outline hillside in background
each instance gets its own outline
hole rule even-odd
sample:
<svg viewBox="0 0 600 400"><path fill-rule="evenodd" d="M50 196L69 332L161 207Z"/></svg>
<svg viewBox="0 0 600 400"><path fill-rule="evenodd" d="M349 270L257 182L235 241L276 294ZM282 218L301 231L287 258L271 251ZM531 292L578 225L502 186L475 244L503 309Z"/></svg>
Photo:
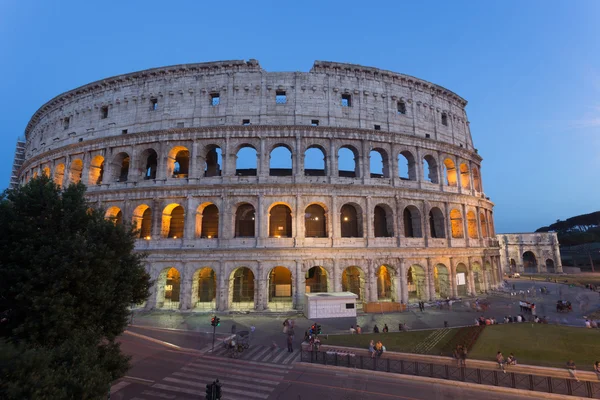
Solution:
<svg viewBox="0 0 600 400"><path fill-rule="evenodd" d="M561 245L566 246L580 245L590 243L600 242L600 210L592 213L579 215L564 220L558 220L554 223L548 226L539 228L534 232L557 232L558 238Z"/></svg>

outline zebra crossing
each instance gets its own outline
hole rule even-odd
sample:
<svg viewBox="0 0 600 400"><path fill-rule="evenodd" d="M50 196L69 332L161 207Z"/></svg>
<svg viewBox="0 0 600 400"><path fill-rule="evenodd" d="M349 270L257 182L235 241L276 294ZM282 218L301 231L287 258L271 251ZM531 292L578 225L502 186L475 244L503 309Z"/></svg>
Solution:
<svg viewBox="0 0 600 400"><path fill-rule="evenodd" d="M275 364L285 365L289 365L299 360L301 352L299 348L292 352L288 352L286 348L262 345L255 346L251 344L250 348L237 355L237 359L255 362ZM209 355L217 357L223 357L230 358L228 349L224 347L218 347Z"/></svg>
<svg viewBox="0 0 600 400"><path fill-rule="evenodd" d="M263 400L268 398L278 385L282 382L293 367L288 365L275 365L252 361L237 360L211 356L201 356L183 367L160 380L149 384L140 392L135 393L135 397L126 397L133 400L155 400L159 399L180 400L185 400L201 398L205 396L206 385L218 379L222 385L223 400ZM111 394L127 387L124 380L112 386Z"/></svg>

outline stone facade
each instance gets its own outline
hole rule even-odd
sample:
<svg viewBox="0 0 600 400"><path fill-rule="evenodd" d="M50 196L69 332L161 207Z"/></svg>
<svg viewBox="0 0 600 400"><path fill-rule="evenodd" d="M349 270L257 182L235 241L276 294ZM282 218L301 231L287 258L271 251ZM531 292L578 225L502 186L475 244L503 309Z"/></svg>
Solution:
<svg viewBox="0 0 600 400"><path fill-rule="evenodd" d="M465 110L466 101L444 88L409 76L362 66L317 61L309 73L266 72L254 60L182 65L147 70L98 81L57 96L36 111L26 129L25 161L18 173L20 183L40 174L51 175L58 185L81 181L87 185L89 201L107 210L107 218L133 223L140 231L137 250L148 252L147 267L156 284L146 306L187 309L301 309L305 291L354 291L361 302L430 300L441 297L475 294L496 286L502 279L499 246L494 234L493 205L482 191L481 159L473 145ZM323 168L305 168L307 153L321 153ZM289 153L291 168L273 166L279 150ZM244 151L251 151L252 167L238 165ZM466 274L465 284L457 285L456 273ZM380 161L382 169L373 173L373 164Z"/></svg>
<svg viewBox="0 0 600 400"><path fill-rule="evenodd" d="M506 273L512 273L516 272L523 273L563 273L561 261L560 249L557 234L553 232L546 232L544 233L528 233L498 234L497 236L500 246L500 257L502 269Z"/></svg>

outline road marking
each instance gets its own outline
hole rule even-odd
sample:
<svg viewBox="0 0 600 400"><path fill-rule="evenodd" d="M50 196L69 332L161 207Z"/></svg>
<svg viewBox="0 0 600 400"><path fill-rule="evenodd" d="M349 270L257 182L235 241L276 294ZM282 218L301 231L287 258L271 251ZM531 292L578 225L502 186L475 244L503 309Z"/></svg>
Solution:
<svg viewBox="0 0 600 400"><path fill-rule="evenodd" d="M286 353L282 351L270 362L275 363Z"/></svg>
<svg viewBox="0 0 600 400"><path fill-rule="evenodd" d="M252 358L252 361L256 361L268 351L270 350L270 347L266 347L265 349Z"/></svg>
<svg viewBox="0 0 600 400"><path fill-rule="evenodd" d="M263 363L252 361L245 359L229 359L228 361L229 365L233 365L246 366L247 368L247 364L257 365L258 366L276 369L291 369L294 367L280 364L267 363ZM222 362L223 358L220 357L203 355L202 358L204 359L217 360Z"/></svg>
<svg viewBox="0 0 600 400"><path fill-rule="evenodd" d="M229 368L217 368L210 366L204 367L200 366L193 368L187 367L183 367L182 370L191 370L191 372L200 372L207 373L214 372L218 371L224 374L229 375L234 375L234 371L236 375L256 377L257 378L276 379L280 380L284 377L271 374L254 372L251 370L247 371L233 370Z"/></svg>
<svg viewBox="0 0 600 400"><path fill-rule="evenodd" d="M162 398L167 399L174 399L177 397L174 395L172 395L159 392L149 391L143 391L142 394L145 395Z"/></svg>
<svg viewBox="0 0 600 400"><path fill-rule="evenodd" d="M160 384L156 384L152 386L158 389L160 389L177 392L196 395L205 395L205 391L201 391L183 388L172 386ZM252 397L262 399L267 399L269 396L269 394L261 394L238 390L224 387L221 391L225 394L229 393L243 395L247 397L245 398Z"/></svg>
<svg viewBox="0 0 600 400"><path fill-rule="evenodd" d="M300 351L296 352L291 352L289 356L282 361L282 364L286 364L290 363L293 359L298 357L300 353Z"/></svg>
<svg viewBox="0 0 600 400"><path fill-rule="evenodd" d="M165 381L187 385L199 387L205 387L206 384L211 382L215 379L213 378L201 376L195 377L195 379L202 380L199 382L168 377L163 379ZM257 390L268 391L272 391L275 389L272 387L268 387L255 385L243 382L236 382L230 379L226 378L224 379L220 378L219 381L220 383L233 386L240 386L244 388Z"/></svg>
<svg viewBox="0 0 600 400"><path fill-rule="evenodd" d="M130 382L121 381L111 386L110 390L110 394L113 394L118 391L122 389L130 384Z"/></svg>
<svg viewBox="0 0 600 400"><path fill-rule="evenodd" d="M265 362L273 356L279 353L279 349L276 349L271 352L266 354L266 355L261 361L261 362Z"/></svg>
<svg viewBox="0 0 600 400"><path fill-rule="evenodd" d="M246 356L246 358L247 358L251 357L263 347L260 346L256 346L254 349L250 350Z"/></svg>
<svg viewBox="0 0 600 400"><path fill-rule="evenodd" d="M239 370L245 372L251 372L255 371L262 372L270 374L287 374L292 367L293 366L286 366L279 364L270 364L260 363L252 363L257 366L250 366L242 364L226 363L220 363L216 365L209 364L218 368L222 366L226 366L230 370ZM195 366L201 368L206 367L207 364L197 360L190 362L187 366Z"/></svg>
<svg viewBox="0 0 600 400"><path fill-rule="evenodd" d="M152 383L156 382L154 380L150 380L142 378L134 377L130 376L126 376L123 378L127 379L139 381L148 383Z"/></svg>
<svg viewBox="0 0 600 400"><path fill-rule="evenodd" d="M277 385L281 382L263 379L259 379L252 377L240 376L238 375L234 378L238 380L243 380L257 383L261 383L273 385ZM176 372L172 374L174 375L192 379L199 378L200 378L198 375L194 374L189 374L181 372ZM229 378L233 375L228 375Z"/></svg>

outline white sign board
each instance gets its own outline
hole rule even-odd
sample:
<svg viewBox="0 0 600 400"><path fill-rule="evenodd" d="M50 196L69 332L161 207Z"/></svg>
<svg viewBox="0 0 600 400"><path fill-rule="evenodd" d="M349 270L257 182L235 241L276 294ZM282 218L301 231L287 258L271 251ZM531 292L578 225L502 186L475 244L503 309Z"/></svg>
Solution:
<svg viewBox="0 0 600 400"><path fill-rule="evenodd" d="M457 286L461 285L465 285L466 283L465 274L463 273L457 273L456 276L456 280Z"/></svg>
<svg viewBox="0 0 600 400"><path fill-rule="evenodd" d="M333 293L305 293L305 300L306 298L304 314L308 319L325 318L356 317L356 300L358 296L356 294L349 292L337 292Z"/></svg>

